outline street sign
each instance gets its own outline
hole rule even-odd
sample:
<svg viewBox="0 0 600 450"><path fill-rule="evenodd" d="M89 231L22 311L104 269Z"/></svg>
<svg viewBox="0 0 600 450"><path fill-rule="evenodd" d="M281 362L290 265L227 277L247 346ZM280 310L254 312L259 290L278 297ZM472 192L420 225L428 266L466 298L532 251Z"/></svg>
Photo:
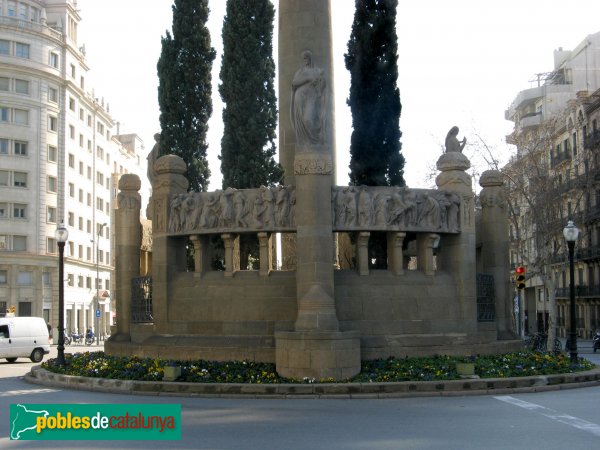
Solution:
<svg viewBox="0 0 600 450"><path fill-rule="evenodd" d="M99 309L97 309L95 313L95 315L98 319L99 318L101 314Z"/></svg>

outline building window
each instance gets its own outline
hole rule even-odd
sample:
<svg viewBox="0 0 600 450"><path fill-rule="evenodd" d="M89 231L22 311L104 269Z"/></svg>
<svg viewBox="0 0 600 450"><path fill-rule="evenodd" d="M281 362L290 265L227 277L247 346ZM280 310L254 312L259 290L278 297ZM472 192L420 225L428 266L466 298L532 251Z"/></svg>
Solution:
<svg viewBox="0 0 600 450"><path fill-rule="evenodd" d="M7 270L0 270L0 284L7 284L8 275Z"/></svg>
<svg viewBox="0 0 600 450"><path fill-rule="evenodd" d="M33 284L33 273L30 271L19 271L17 275L17 284L19 285L28 286Z"/></svg>
<svg viewBox="0 0 600 450"><path fill-rule="evenodd" d="M0 251L10 250L9 249L9 236L7 235L0 235Z"/></svg>
<svg viewBox="0 0 600 450"><path fill-rule="evenodd" d="M74 112L75 112L76 108L75 103L75 99L71 97L69 97L69 109Z"/></svg>
<svg viewBox="0 0 600 450"><path fill-rule="evenodd" d="M10 42L7 40L1 40L0 38L0 54L3 55L10 55Z"/></svg>
<svg viewBox="0 0 600 450"><path fill-rule="evenodd" d="M91 234L92 232L91 220L87 220L87 230L86 228L87 233Z"/></svg>
<svg viewBox="0 0 600 450"><path fill-rule="evenodd" d="M75 165L75 158L74 154L69 154L68 157L68 165L69 167L74 169Z"/></svg>
<svg viewBox="0 0 600 450"><path fill-rule="evenodd" d="M68 212L68 225L72 227L76 226L74 224L75 216L73 212Z"/></svg>
<svg viewBox="0 0 600 450"><path fill-rule="evenodd" d="M21 94L29 95L29 81L25 80L16 79L15 82L15 92Z"/></svg>
<svg viewBox="0 0 600 450"><path fill-rule="evenodd" d="M91 289L92 286L90 285L92 284L91 277L87 276L89 277L86 277L86 287L87 289Z"/></svg>
<svg viewBox="0 0 600 450"><path fill-rule="evenodd" d="M87 247L86 250L86 256L88 261L91 261L92 259L91 255L92 255L91 247Z"/></svg>
<svg viewBox="0 0 600 450"><path fill-rule="evenodd" d="M92 201L91 198L92 198L90 193L87 193L87 206L93 206L91 205Z"/></svg>
<svg viewBox="0 0 600 450"><path fill-rule="evenodd" d="M84 140L84 138L82 134L80 134L79 137L79 147L82 148L83 148Z"/></svg>
<svg viewBox="0 0 600 450"><path fill-rule="evenodd" d="M75 127L73 125L69 125L69 135L70 139L75 139Z"/></svg>
<svg viewBox="0 0 600 450"><path fill-rule="evenodd" d="M70 66L71 70L71 77L74 78L75 78L76 74L76 69L75 65L71 64Z"/></svg>
<svg viewBox="0 0 600 450"><path fill-rule="evenodd" d="M78 194L78 201L81 203L83 203L83 190L81 189L79 189Z"/></svg>
<svg viewBox="0 0 600 450"><path fill-rule="evenodd" d="M57 148L53 146L49 146L48 149L48 161L56 163L57 161Z"/></svg>
<svg viewBox="0 0 600 450"><path fill-rule="evenodd" d="M22 58L30 59L29 58L30 52L30 48L29 44L22 43L18 42L16 42L15 51L15 56Z"/></svg>
<svg viewBox="0 0 600 450"><path fill-rule="evenodd" d="M46 189L50 192L56 193L57 191L57 178L52 176L49 176L48 179L48 189Z"/></svg>
<svg viewBox="0 0 600 450"><path fill-rule="evenodd" d="M56 223L56 216L57 212L55 207L47 207L47 222L50 223Z"/></svg>
<svg viewBox="0 0 600 450"><path fill-rule="evenodd" d="M97 172L97 176L96 180L97 184L102 185L104 184L104 177L102 173L98 171Z"/></svg>
<svg viewBox="0 0 600 450"><path fill-rule="evenodd" d="M13 217L19 219L25 219L26 217L26 205L24 204L14 204L13 207Z"/></svg>
<svg viewBox="0 0 600 450"><path fill-rule="evenodd" d="M83 288L84 286L84 277L80 275L78 277L78 286L79 288Z"/></svg>
<svg viewBox="0 0 600 450"><path fill-rule="evenodd" d="M104 209L104 203L102 198L98 197L97 196L96 205L96 209L103 211Z"/></svg>
<svg viewBox="0 0 600 450"><path fill-rule="evenodd" d="M2 154L7 155L8 153L9 144L9 140L5 138L0 138L0 154Z"/></svg>
<svg viewBox="0 0 600 450"><path fill-rule="evenodd" d="M19 301L18 304L18 313L17 311L18 316L23 317L31 317L32 315L32 302L28 301Z"/></svg>
<svg viewBox="0 0 600 450"><path fill-rule="evenodd" d="M56 252L56 242L54 238L48 237L47 240L47 253L51 254L55 254Z"/></svg>
<svg viewBox="0 0 600 450"><path fill-rule="evenodd" d="M74 192L75 188L73 183L69 183L68 186L69 197L73 198L75 197Z"/></svg>
<svg viewBox="0 0 600 450"><path fill-rule="evenodd" d="M79 217L78 222L78 228L79 230L83 231L83 217Z"/></svg>
<svg viewBox="0 0 600 450"><path fill-rule="evenodd" d="M50 87L48 89L48 100L53 103L58 103L58 92L56 88Z"/></svg>
<svg viewBox="0 0 600 450"><path fill-rule="evenodd" d="M26 125L29 123L28 118L28 114L30 112L26 110L16 109L14 111L14 123L20 125Z"/></svg>
<svg viewBox="0 0 600 450"><path fill-rule="evenodd" d="M110 290L110 281L111 280L107 279L105 281L105 290ZM108 261L107 262L108 264Z"/></svg>
<svg viewBox="0 0 600 450"><path fill-rule="evenodd" d="M2 202L0 202L0 219L3 219L8 218L8 203Z"/></svg>
<svg viewBox="0 0 600 450"><path fill-rule="evenodd" d="M49 116L48 119L48 130L53 132L57 132L58 124L57 117L53 116Z"/></svg>
<svg viewBox="0 0 600 450"><path fill-rule="evenodd" d="M0 186L8 186L9 178L9 172L4 170L0 170Z"/></svg>
<svg viewBox="0 0 600 450"><path fill-rule="evenodd" d="M57 53L51 52L50 55L50 65L55 68L59 68L59 56Z"/></svg>
<svg viewBox="0 0 600 450"><path fill-rule="evenodd" d="M84 170L84 166L83 162L79 162L79 174L83 176Z"/></svg>
<svg viewBox="0 0 600 450"><path fill-rule="evenodd" d="M13 236L13 250L16 252L23 252L28 249L27 248L27 236Z"/></svg>
<svg viewBox="0 0 600 450"><path fill-rule="evenodd" d="M0 122L9 122L10 117L10 113L9 108L5 107L0 107Z"/></svg>
<svg viewBox="0 0 600 450"><path fill-rule="evenodd" d="M67 282L68 286L73 287L74 285L74 274L68 274L67 277Z"/></svg>
<svg viewBox="0 0 600 450"><path fill-rule="evenodd" d="M27 142L21 141L15 141L14 144L14 154L20 156L27 156Z"/></svg>
<svg viewBox="0 0 600 450"><path fill-rule="evenodd" d="M0 91L4 91L8 92L10 89L9 78L5 77L0 77Z"/></svg>
<svg viewBox="0 0 600 450"><path fill-rule="evenodd" d="M51 281L50 272L42 272L42 282L43 286L51 286Z"/></svg>
<svg viewBox="0 0 600 450"><path fill-rule="evenodd" d="M27 173L19 172L15 172L14 175L14 186L17 187L27 187Z"/></svg>

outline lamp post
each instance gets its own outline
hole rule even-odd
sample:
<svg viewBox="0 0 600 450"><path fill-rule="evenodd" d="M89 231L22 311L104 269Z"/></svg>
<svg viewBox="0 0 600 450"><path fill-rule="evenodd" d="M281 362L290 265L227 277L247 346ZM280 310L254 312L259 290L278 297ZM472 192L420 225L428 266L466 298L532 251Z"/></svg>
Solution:
<svg viewBox="0 0 600 450"><path fill-rule="evenodd" d="M58 341L57 352L58 350L57 360L59 365L64 366L65 364L64 349L64 336L65 338L64 329L65 331L64 322L64 250L65 244L68 239L68 231L63 222L61 223L55 232L55 239L56 239L59 251L59 306Z"/></svg>
<svg viewBox="0 0 600 450"><path fill-rule="evenodd" d="M574 225L573 221L568 221L567 226L563 229L563 234L568 246L569 255L570 277L570 323L569 342L570 360L572 365L577 364L578 356L577 352L576 317L575 291L574 278L574 245L579 235L579 229Z"/></svg>
<svg viewBox="0 0 600 450"><path fill-rule="evenodd" d="M99 225L97 230L96 249L96 305L94 313L95 315L95 322L96 344L98 347L99 343L100 335L99 324L99 313L100 309L99 300L99 291L100 287L99 276L99 240L103 229L108 223L103 223Z"/></svg>

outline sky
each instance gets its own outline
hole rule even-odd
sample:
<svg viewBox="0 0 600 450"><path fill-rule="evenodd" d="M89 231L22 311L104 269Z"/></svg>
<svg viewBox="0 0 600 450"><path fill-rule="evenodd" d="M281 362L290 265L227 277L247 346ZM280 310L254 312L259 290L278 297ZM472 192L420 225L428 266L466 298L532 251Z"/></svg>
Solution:
<svg viewBox="0 0 600 450"><path fill-rule="evenodd" d="M477 142L480 136L500 159L506 161L514 149L505 143L505 136L512 131L513 124L504 119L504 113L519 91L534 86L535 73L553 71L553 51L561 47L566 50L574 49L589 35L600 31L600 1L582 0L507 0L498 1L447 0L399 1L397 13L399 86L402 106L400 121L402 152L406 160L405 179L409 188L432 187L431 168L439 156L448 130L455 125L460 128L459 138L466 137L468 142L464 153L474 161L480 157ZM90 70L86 84L94 87L96 97L105 99L115 120L119 122L121 133L136 133L143 139L148 153L154 144L153 134L160 131L156 66L161 50L161 39L172 24L172 0L77 0L82 20L79 27L79 45L85 43ZM350 79L343 60L350 34L354 11L354 0L331 0L333 37L337 164L337 185L347 184L351 117L346 101L349 93ZM221 32L226 0L209 0L210 13L208 26L217 55L213 67L213 115L209 123L208 154L211 173L211 190L222 188L218 156L223 129L221 118L223 105L217 91L222 53ZM277 54L276 29L274 58Z"/></svg>

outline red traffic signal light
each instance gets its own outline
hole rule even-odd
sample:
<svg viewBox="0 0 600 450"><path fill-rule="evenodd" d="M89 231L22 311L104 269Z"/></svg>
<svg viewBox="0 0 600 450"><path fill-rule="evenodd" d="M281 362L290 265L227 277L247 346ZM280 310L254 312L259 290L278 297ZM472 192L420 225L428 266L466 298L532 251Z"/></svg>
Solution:
<svg viewBox="0 0 600 450"><path fill-rule="evenodd" d="M526 268L522 266L518 266L515 270L515 284L516 288L520 290L525 288L525 282Z"/></svg>

